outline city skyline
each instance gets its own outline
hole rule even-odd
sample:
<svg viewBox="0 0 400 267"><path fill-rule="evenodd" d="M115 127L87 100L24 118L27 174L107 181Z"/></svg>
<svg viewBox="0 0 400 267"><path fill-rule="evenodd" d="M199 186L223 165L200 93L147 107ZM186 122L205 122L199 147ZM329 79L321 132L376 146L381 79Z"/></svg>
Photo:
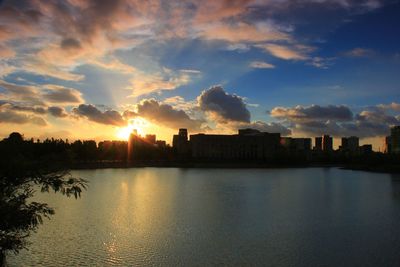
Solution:
<svg viewBox="0 0 400 267"><path fill-rule="evenodd" d="M142 134L155 133L169 143L177 128L187 128L192 132L232 134L240 128L252 128L268 132L280 132L283 136L312 137L328 134L334 136L334 147L338 147L342 136L360 136L360 144L372 143L376 151L383 149L384 137L390 134L390 126L400 124L399 76L400 58L400 31L396 24L400 6L399 1L366 0L362 1L339 0L329 1L167 1L83 1L75 0L48 2L42 1L6 1L0 3L0 137L7 137L10 132L17 131L29 138L56 138L108 140L118 139L125 140L134 128Z"/></svg>

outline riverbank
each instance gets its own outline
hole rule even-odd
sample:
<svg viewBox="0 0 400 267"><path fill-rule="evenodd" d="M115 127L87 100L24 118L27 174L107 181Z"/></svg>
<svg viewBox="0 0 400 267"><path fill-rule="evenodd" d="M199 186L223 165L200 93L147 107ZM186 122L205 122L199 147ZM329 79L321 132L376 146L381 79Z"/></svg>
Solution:
<svg viewBox="0 0 400 267"><path fill-rule="evenodd" d="M342 169L383 173L400 173L400 165L396 164L357 164L335 163L270 163L248 162L177 162L155 161L140 161L132 163L115 161L113 162L86 162L76 163L72 165L71 169L94 169L117 168L142 168L146 167L165 168L225 168L234 169L257 168L261 169L280 168L315 168L320 167L324 168L337 167Z"/></svg>

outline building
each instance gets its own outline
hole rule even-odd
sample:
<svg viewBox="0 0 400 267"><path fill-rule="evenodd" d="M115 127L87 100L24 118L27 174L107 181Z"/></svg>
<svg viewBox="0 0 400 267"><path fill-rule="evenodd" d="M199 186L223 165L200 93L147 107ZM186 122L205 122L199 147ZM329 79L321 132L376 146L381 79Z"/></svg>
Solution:
<svg viewBox="0 0 400 267"><path fill-rule="evenodd" d="M360 150L360 153L364 155L367 154L371 154L373 152L372 147L372 145L370 144L366 144L359 147Z"/></svg>
<svg viewBox="0 0 400 267"><path fill-rule="evenodd" d="M282 146L286 149L291 152L303 152L310 151L311 149L311 138L296 138L286 137L282 137L280 142Z"/></svg>
<svg viewBox="0 0 400 267"><path fill-rule="evenodd" d="M333 141L332 137L331 137L328 135L323 135L322 138L322 150L327 152L329 151L333 151Z"/></svg>
<svg viewBox="0 0 400 267"><path fill-rule="evenodd" d="M321 151L322 149L322 137L315 137L315 143L314 150L316 150Z"/></svg>
<svg viewBox="0 0 400 267"><path fill-rule="evenodd" d="M167 145L166 146L166 141L162 140L157 140L156 143L157 146L160 147L166 147Z"/></svg>
<svg viewBox="0 0 400 267"><path fill-rule="evenodd" d="M340 149L341 151L350 152L354 153L359 151L359 138L355 136L351 136L349 137L343 137L341 140L341 145Z"/></svg>
<svg viewBox="0 0 400 267"><path fill-rule="evenodd" d="M178 135L174 135L173 138L173 148L177 154L184 157L185 156L189 156L191 151L190 144L188 138L188 133L187 129L182 128L180 129L179 130Z"/></svg>
<svg viewBox="0 0 400 267"><path fill-rule="evenodd" d="M392 153L392 141L391 136L386 136L385 141L385 153L390 153L388 154Z"/></svg>
<svg viewBox="0 0 400 267"><path fill-rule="evenodd" d="M272 158L281 150L280 139L280 133L272 133L262 132L252 129L240 129L236 135L195 134L190 136L191 154L192 158L196 159L215 160L265 160Z"/></svg>
<svg viewBox="0 0 400 267"><path fill-rule="evenodd" d="M149 144L156 144L156 135L152 134L146 134L145 139Z"/></svg>
<svg viewBox="0 0 400 267"><path fill-rule="evenodd" d="M395 126L391 128L391 133L390 137L391 141L391 153L400 154L400 126Z"/></svg>

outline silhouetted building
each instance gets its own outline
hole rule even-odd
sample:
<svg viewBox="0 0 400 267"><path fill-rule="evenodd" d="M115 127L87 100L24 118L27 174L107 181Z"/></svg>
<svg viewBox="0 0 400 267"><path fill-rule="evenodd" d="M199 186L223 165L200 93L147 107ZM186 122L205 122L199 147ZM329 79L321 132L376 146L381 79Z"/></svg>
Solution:
<svg viewBox="0 0 400 267"><path fill-rule="evenodd" d="M262 132L252 129L240 129L237 135L220 135L196 134L190 136L191 150L191 154L194 159L199 159L230 160L234 159L249 160L251 159L256 160L266 160L275 156L279 151L281 146L280 143L280 133L272 133Z"/></svg>
<svg viewBox="0 0 400 267"><path fill-rule="evenodd" d="M190 154L190 144L188 140L188 134L187 129L182 128L180 129L179 130L178 135L174 135L173 138L173 148L179 156L183 156L182 157L191 155Z"/></svg>
<svg viewBox="0 0 400 267"><path fill-rule="evenodd" d="M157 146L160 147L166 147L166 141L162 140L157 140L156 143Z"/></svg>
<svg viewBox="0 0 400 267"><path fill-rule="evenodd" d="M390 153L388 154L392 153L392 141L391 136L386 136L385 139L385 153Z"/></svg>
<svg viewBox="0 0 400 267"><path fill-rule="evenodd" d="M359 151L359 138L355 136L350 136L352 137L342 137L341 141L341 145L340 149L341 151L350 152L354 153Z"/></svg>
<svg viewBox="0 0 400 267"><path fill-rule="evenodd" d="M372 145L370 144L367 144L360 146L360 153L363 154L371 154L372 152Z"/></svg>
<svg viewBox="0 0 400 267"><path fill-rule="evenodd" d="M156 144L156 135L151 134L147 134L145 137L145 139L148 143L152 144Z"/></svg>
<svg viewBox="0 0 400 267"><path fill-rule="evenodd" d="M296 138L286 137L282 137L280 141L281 145L286 149L289 151L296 152L303 152L310 151L311 149L311 138Z"/></svg>
<svg viewBox="0 0 400 267"><path fill-rule="evenodd" d="M391 153L394 153L399 154L400 152L400 126L395 126L391 128L391 136L390 134L391 140Z"/></svg>
<svg viewBox="0 0 400 267"><path fill-rule="evenodd" d="M164 159L167 155L166 146L165 141L156 140L156 135L149 134L144 137L142 137L134 132L129 136L128 149L128 156L129 154L128 161L137 160L155 160Z"/></svg>
<svg viewBox="0 0 400 267"><path fill-rule="evenodd" d="M328 151L332 151L333 149L333 141L332 137L331 137L328 135L323 135L322 138L322 150L328 152Z"/></svg>
<svg viewBox="0 0 400 267"><path fill-rule="evenodd" d="M315 143L314 150L316 150L321 151L322 149L322 137L315 137Z"/></svg>

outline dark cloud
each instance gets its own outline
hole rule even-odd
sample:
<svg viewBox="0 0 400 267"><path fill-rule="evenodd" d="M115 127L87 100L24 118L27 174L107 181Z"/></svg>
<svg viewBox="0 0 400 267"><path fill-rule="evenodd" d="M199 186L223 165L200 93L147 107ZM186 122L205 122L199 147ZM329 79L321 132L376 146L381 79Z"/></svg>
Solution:
<svg viewBox="0 0 400 267"><path fill-rule="evenodd" d="M78 90L58 86L54 86L44 92L43 96L45 100L46 100L53 103L74 104L82 103L83 101L81 94Z"/></svg>
<svg viewBox="0 0 400 267"><path fill-rule="evenodd" d="M232 121L243 122L250 122L250 113L241 97L233 94L227 94L221 86L214 86L202 92L198 99L199 106L202 111L208 112L216 116L219 121L223 123Z"/></svg>
<svg viewBox="0 0 400 267"><path fill-rule="evenodd" d="M16 112L11 110L0 110L0 123L24 124L28 124L28 123L37 125L41 126L45 126L47 125L46 121L42 118L37 116L28 115L23 113Z"/></svg>
<svg viewBox="0 0 400 267"><path fill-rule="evenodd" d="M71 50L76 49L80 49L81 47L81 45L79 41L73 38L66 38L64 39L63 39L60 45L62 49Z"/></svg>
<svg viewBox="0 0 400 267"><path fill-rule="evenodd" d="M159 124L167 127L175 129L180 128L187 128L193 131L200 130L203 121L190 118L184 111L175 109L171 105L160 103L153 99L147 99L140 102L137 106L137 114L142 117Z"/></svg>
<svg viewBox="0 0 400 267"><path fill-rule="evenodd" d="M90 120L101 124L118 126L122 126L126 125L126 123L122 117L120 113L114 110L107 110L103 112L98 109L93 105L87 104L82 104L72 110L73 113L79 116L85 117Z"/></svg>
<svg viewBox="0 0 400 267"><path fill-rule="evenodd" d="M46 114L46 109L43 107L34 107L20 106L12 104L10 104L10 109L15 111L26 112L32 113L39 114L41 115Z"/></svg>
<svg viewBox="0 0 400 267"><path fill-rule="evenodd" d="M5 94L0 93L0 97L6 98L8 102L17 101L26 103L26 106L46 106L49 104L45 102L57 103L65 105L72 104L78 104L84 102L82 95L78 90L71 88L67 88L62 86L50 84L44 85L42 89L37 85L22 85L6 82L0 79L0 87L6 90Z"/></svg>
<svg viewBox="0 0 400 267"><path fill-rule="evenodd" d="M298 106L293 108L275 107L270 113L271 116L280 119L285 119L291 121L301 121L324 120L350 121L353 119L353 113L348 107L344 106L338 106L330 105L325 107L317 105L312 105L308 107Z"/></svg>
<svg viewBox="0 0 400 267"><path fill-rule="evenodd" d="M268 123L261 121L255 121L248 124L248 128L251 128L256 129L263 132L276 133L280 133L283 135L290 135L292 131L280 123L274 122Z"/></svg>
<svg viewBox="0 0 400 267"><path fill-rule="evenodd" d="M316 105L308 107L303 107L299 106L292 108L281 108L283 107L274 108L271 112L272 116L281 120L289 126L292 130L310 135L319 136L323 134L330 134L337 137L354 135L362 138L369 137L374 137L388 135L390 127L394 125L400 124L400 121L394 116L387 114L385 109L379 106L370 108L359 113L354 116L348 107L342 106L328 106L324 107Z"/></svg>
<svg viewBox="0 0 400 267"><path fill-rule="evenodd" d="M67 114L64 109L60 107L52 106L47 109L48 113L55 117L60 117L58 118L66 117L67 115Z"/></svg>

